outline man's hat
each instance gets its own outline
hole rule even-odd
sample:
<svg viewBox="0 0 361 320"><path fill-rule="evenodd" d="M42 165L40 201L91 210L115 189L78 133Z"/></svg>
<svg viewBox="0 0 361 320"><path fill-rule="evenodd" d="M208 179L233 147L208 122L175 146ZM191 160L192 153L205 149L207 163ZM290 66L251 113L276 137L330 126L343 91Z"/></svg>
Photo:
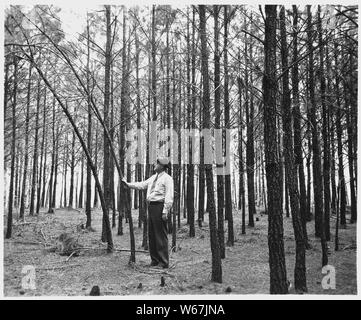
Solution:
<svg viewBox="0 0 361 320"><path fill-rule="evenodd" d="M170 166L170 162L168 158L166 157L158 157L157 159L157 163L158 163L165 167L169 168Z"/></svg>

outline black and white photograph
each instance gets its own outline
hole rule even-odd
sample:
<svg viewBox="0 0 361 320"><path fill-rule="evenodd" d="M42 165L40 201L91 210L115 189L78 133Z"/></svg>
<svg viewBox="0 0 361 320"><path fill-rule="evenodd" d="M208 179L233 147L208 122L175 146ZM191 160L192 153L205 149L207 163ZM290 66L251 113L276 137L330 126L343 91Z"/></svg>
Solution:
<svg viewBox="0 0 361 320"><path fill-rule="evenodd" d="M358 4L305 3L179 2L85 2L55 1L41 2L5 2L2 6L2 57L1 166L2 290L3 299L60 298L157 298L239 299L246 295L253 297L305 298L358 297L357 273L358 55ZM179 313L198 315L227 314L220 303L205 307L180 306ZM156 310L140 303L133 315L151 315ZM156 311L164 318L173 311L165 307Z"/></svg>

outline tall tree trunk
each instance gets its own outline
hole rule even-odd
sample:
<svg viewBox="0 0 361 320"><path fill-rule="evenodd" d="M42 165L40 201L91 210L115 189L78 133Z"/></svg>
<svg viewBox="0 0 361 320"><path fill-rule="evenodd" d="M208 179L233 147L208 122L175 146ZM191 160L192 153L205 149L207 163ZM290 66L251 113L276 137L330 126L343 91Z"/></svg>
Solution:
<svg viewBox="0 0 361 320"><path fill-rule="evenodd" d="M230 145L230 136L229 134L231 126L230 125L230 117L229 94L229 85L228 62L228 24L229 22L228 7L226 4L224 7L224 73L224 118L226 131L225 138L226 167L230 169L230 152L231 154ZM233 214L232 211L232 199L231 180L231 176L229 171L225 176L225 215L227 219L228 231L227 246L234 246Z"/></svg>
<svg viewBox="0 0 361 320"><path fill-rule="evenodd" d="M264 43L265 59L265 65L263 83L264 113L264 136L265 150L266 172L268 196L268 237L269 255L270 277L270 294L284 294L288 293L283 234L282 205L280 187L280 173L279 156L277 142L277 121L276 98L277 89L276 70L276 28L277 10L275 5L265 5L265 11L266 15L265 22L265 39Z"/></svg>
<svg viewBox="0 0 361 320"><path fill-rule="evenodd" d="M205 164L205 170L207 185L207 197L209 200L209 216L210 236L212 256L212 273L211 280L217 282L222 283L222 271L220 249L217 232L215 207L214 198L214 189L212 168L211 164ZM209 79L208 62L207 37L206 24L205 9L205 5L199 5L200 28L199 29L201 41L201 69L203 81L202 110L203 108L203 129L210 129L210 113L207 111L210 104Z"/></svg>
<svg viewBox="0 0 361 320"><path fill-rule="evenodd" d="M188 149L188 164L186 165L187 171L187 179L186 202L187 214L189 222L190 227L189 232L190 237L195 237L195 221L194 198L194 170L192 149L193 145L193 134L191 134L187 141ZM187 26L187 126L190 131L194 129L192 122L193 122L194 112L194 106L192 93L191 72L191 68L190 63L191 63L190 30L190 24L188 21ZM192 47L193 45L194 37L194 33L195 13L193 8L192 23Z"/></svg>
<svg viewBox="0 0 361 320"><path fill-rule="evenodd" d="M286 185L289 194L292 216L292 220L295 237L296 247L296 260L294 272L295 285L295 289L300 292L307 292L305 255L305 241L300 210L299 195L297 180L297 167L294 160L294 150L292 138L292 124L291 101L289 85L288 56L286 29L285 7L282 5L280 12L281 45L282 65L282 71L283 75L282 80L282 101L281 101L283 125L283 129L285 133L284 138L285 175ZM286 197L286 204L288 199Z"/></svg>
<svg viewBox="0 0 361 320"><path fill-rule="evenodd" d="M46 133L45 138L45 143L44 160L43 173L43 177L42 186L43 184L41 199L41 207L45 207L46 186L47 176L46 178L47 166L47 140L48 136Z"/></svg>
<svg viewBox="0 0 361 320"><path fill-rule="evenodd" d="M110 205L112 212L112 228L116 228L116 218L115 197L114 177L115 171L114 160L111 156L110 159L110 183L111 201ZM111 143L114 143L114 135L115 133L114 124L114 79L113 62L111 65L111 69L110 90L110 129L109 131L110 135Z"/></svg>
<svg viewBox="0 0 361 320"><path fill-rule="evenodd" d="M54 208L56 207L56 203L57 185L58 170L59 160L59 139L60 141L59 135L61 130L58 127L57 129L57 134L55 152L54 171L54 183L53 187L51 201L52 199L52 208Z"/></svg>
<svg viewBox="0 0 361 320"><path fill-rule="evenodd" d="M123 24L122 31L123 39L122 46L123 44L122 57L122 71L121 94L121 98L120 119L121 123L119 129L119 160L121 168L125 173L125 131L126 121L127 115L126 108L127 82L126 84L127 78L126 61L127 57L126 42L126 15L127 14L123 13ZM118 212L119 210L118 218L118 226L117 235L123 235L123 218L127 216L128 212L126 212L125 205L125 193L128 192L122 183L119 183L118 204ZM125 10L124 6L122 10Z"/></svg>
<svg viewBox="0 0 361 320"><path fill-rule="evenodd" d="M298 58L298 10L296 5L293 5L293 44L292 67L292 83L293 113L294 145L294 149L296 169L298 169L298 176L300 195L300 211L302 223L303 230L304 240L306 244L306 248L309 248L308 242L307 229L307 199L304 168L303 164L302 143L301 117L300 108L299 83L299 72L297 60Z"/></svg>
<svg viewBox="0 0 361 320"><path fill-rule="evenodd" d="M56 128L55 121L55 110L56 100L55 96L53 96L52 109L52 123L53 121L52 130L52 149L51 164L51 168L49 184L48 201L48 212L46 213L54 213L52 205L53 204L52 199L53 193L54 173L55 166L56 150L56 143L55 126Z"/></svg>
<svg viewBox="0 0 361 320"><path fill-rule="evenodd" d="M63 207L66 208L67 206L67 173L68 169L69 151L68 147L66 144L65 157L63 165L63 181L64 179L63 188L63 196L64 194L63 201ZM68 134L66 134L66 138L65 138L67 142L69 141Z"/></svg>
<svg viewBox="0 0 361 320"><path fill-rule="evenodd" d="M336 154L335 135L336 130L335 127L335 100L336 99L332 98L327 99L328 117L329 143L330 141L330 169L331 191L331 215L336 213L337 190L336 183L336 167L335 158ZM334 75L331 71L331 60L329 48L331 46L326 43L325 44L326 53L325 51L326 67L326 72L327 84L326 88L327 96L332 96L333 93L332 88L333 79ZM328 241L331 239L326 237Z"/></svg>
<svg viewBox="0 0 361 320"><path fill-rule="evenodd" d="M356 165L356 157L357 145L354 145L356 138L352 137L358 135L354 131L355 126L353 122L357 123L354 119L357 115L357 99L354 97L357 97L357 92L358 91L354 92L354 82L352 79L352 75L354 71L358 68L353 65L353 52L348 52L344 55L349 56L348 62L349 66L347 74L343 77L345 92L345 98L346 106L345 104L346 114L347 135L348 157L348 165L350 181L351 214L350 223L355 223L357 219L356 202L355 176L354 163ZM347 49L349 51L352 49Z"/></svg>
<svg viewBox="0 0 361 320"><path fill-rule="evenodd" d="M335 246L335 251L338 251L339 249L339 225L340 207L340 184L341 186L340 176L339 179L337 188L337 192L336 209L336 217L335 236L335 240L334 238Z"/></svg>
<svg viewBox="0 0 361 320"><path fill-rule="evenodd" d="M81 160L81 171L80 186L79 195L78 208L83 208L83 194L84 176L84 158L82 155Z"/></svg>
<svg viewBox="0 0 361 320"><path fill-rule="evenodd" d="M141 115L140 96L141 92L140 91L139 65L140 50L139 41L137 32L137 28L135 26L135 36L136 54L135 58L136 66L136 88L137 96L136 100L137 116L137 127L139 131L141 128ZM141 227L143 222L143 228L147 227L144 224L146 217L145 207L144 202L144 191L136 191L139 196L139 219L138 226ZM143 143L142 139L138 139L138 150L141 150L142 157L141 161L136 164L137 177L138 181L143 181L143 147ZM138 152L138 161L140 161L139 157L140 155Z"/></svg>
<svg viewBox="0 0 361 320"><path fill-rule="evenodd" d="M92 116L90 96L90 37L90 33L89 18L87 15L87 71L86 69L87 75L87 89L88 93L87 98L87 109L88 113L87 132L87 147L91 158L92 156ZM86 228L90 230L92 220L91 217L91 167L89 161L86 161L86 202L85 206L86 220Z"/></svg>
<svg viewBox="0 0 361 320"><path fill-rule="evenodd" d="M15 186L13 186L14 191L13 200L13 207L18 208L19 206L19 200L21 180L22 164L23 163L20 158L21 158L20 146L20 142L18 140L17 142L16 148L16 152L15 159L16 157L15 164L15 178L14 176L15 181L15 183L14 181Z"/></svg>
<svg viewBox="0 0 361 320"><path fill-rule="evenodd" d="M95 168L98 173L98 151L99 153L98 144L98 132L99 132L98 128L98 124L96 121L95 134L95 141L94 158L95 158L94 163ZM94 200L93 207L96 208L97 208L98 204L98 192L96 188L94 190Z"/></svg>
<svg viewBox="0 0 361 320"><path fill-rule="evenodd" d="M150 123L152 114L151 113L152 109L151 102L151 68L149 68L148 73L148 84L147 107L148 105L147 114L147 131L146 152L146 156L145 175L145 179L149 179L151 171L150 156ZM144 212L143 231L142 246L144 249L148 249L148 204L146 200L146 196L147 190L144 190L143 196L144 202ZM151 55L149 51L148 56L148 60L150 66L151 64ZM175 80L172 85L175 86Z"/></svg>
<svg viewBox="0 0 361 320"><path fill-rule="evenodd" d="M330 154L329 131L329 107L326 103L326 85L324 71L324 42L322 34L321 7L319 4L318 9L318 19L317 28L319 47L320 63L319 67L320 85L321 94L322 116L322 128L323 150L323 174L322 172L323 180L324 202L324 224L326 242L330 240L330 206L331 202L330 185Z"/></svg>
<svg viewBox="0 0 361 320"><path fill-rule="evenodd" d="M245 219L246 212L245 205L245 189L244 176L243 153L243 112L242 107L243 109L242 102L242 87L241 78L237 77L238 90L239 94L239 110L238 133L238 145L239 167L239 203L238 207L242 212L242 234L246 234Z"/></svg>
<svg viewBox="0 0 361 320"><path fill-rule="evenodd" d="M11 238L12 234L13 212L14 181L15 169L16 144L16 112L17 98L18 76L18 63L17 58L14 54L14 63L13 86L13 92L12 115L12 130L11 153L10 179L9 194L8 201L7 224L6 234L5 238L7 239Z"/></svg>
<svg viewBox="0 0 361 320"><path fill-rule="evenodd" d="M197 95L196 88L196 34L196 7L192 5L192 34L191 57L191 80L192 98L191 105L192 109L191 114L191 127L194 131L196 128L196 93ZM188 214L192 214L191 212L193 209L193 215L195 215L196 205L195 200L197 199L197 195L195 193L196 185L196 181L194 181L195 171L195 166L193 163L196 157L192 155L194 153L190 153L190 162L189 180L187 185L190 195L188 195L187 200L189 206L188 210ZM198 226L202 228L202 218L200 215L198 210L197 220L198 222ZM193 149L193 143L192 141L189 147ZM195 136L192 134L191 139Z"/></svg>
<svg viewBox="0 0 361 320"><path fill-rule="evenodd" d="M30 111L31 95L31 85L32 71L33 65L31 64L30 63L28 76L27 95L26 109L25 128L25 138L24 155L25 153L24 160L23 177L22 184L22 188L20 202L20 207L19 218L23 219L24 217L25 207L25 203L26 187L28 166L29 152L28 148L29 140L29 115Z"/></svg>
<svg viewBox="0 0 361 320"><path fill-rule="evenodd" d="M123 72L122 83L121 112L122 129L130 130L130 120L129 107L130 103L129 92L129 86L128 82L130 71L130 42L127 47L126 35L127 21L127 9L123 6L123 53L122 58ZM124 207L126 215L126 219L128 219L129 227L129 232L131 252L129 262L131 264L135 263L135 241L133 225L133 221L131 209L131 204L130 189L123 188L123 184L121 184L121 188L123 192L119 193L123 198ZM128 164L127 177L130 181L131 175L130 164ZM125 150L121 150L121 157L124 166L124 151ZM122 131L120 134L123 135L126 133ZM122 143L123 141L125 136L122 136ZM119 176L119 181L123 178ZM108 40L110 41L110 32ZM120 176L120 171L118 167L119 174ZM108 27L110 31L110 24ZM110 8L109 10L109 16L110 14Z"/></svg>
<svg viewBox="0 0 361 320"><path fill-rule="evenodd" d="M217 163L222 163L217 165L217 171L219 171L217 175L217 206L218 228L218 235L220 248L221 258L225 258L225 247L224 224L224 189L223 164L223 139L221 134L218 138L219 142L220 143L216 143L215 149ZM221 112L220 105L221 93L220 70L219 36L220 32L218 23L218 19L220 8L217 4L213 6L214 24L214 88L214 97L215 119L215 129L220 130L221 128ZM219 145L219 151L217 148Z"/></svg>
<svg viewBox="0 0 361 320"><path fill-rule="evenodd" d="M35 193L37 189L37 183L38 179L37 178L38 156L38 140L39 124L40 102L40 80L39 78L37 85L37 90L38 88L37 95L36 111L35 128L34 149L33 158L32 179L30 204L29 215L33 216L34 215L35 207Z"/></svg>
<svg viewBox="0 0 361 320"><path fill-rule="evenodd" d="M338 198L339 205L337 213L340 219L341 226L346 226L346 189L344 173L343 154L343 143L342 139L343 135L342 122L343 113L341 104L340 93L340 77L338 73L336 73L335 78L335 90L337 107L336 116L336 130L338 153L338 166L339 194L339 200ZM335 41L334 55L335 65L338 65L338 45Z"/></svg>
<svg viewBox="0 0 361 320"><path fill-rule="evenodd" d="M198 169L198 218L200 228L201 226L202 221L204 221L204 215L205 193L205 179L204 158L204 138L202 135L200 138L200 159ZM199 128L201 129L203 126L204 117L203 114L203 105L201 102L199 105Z"/></svg>
<svg viewBox="0 0 361 320"><path fill-rule="evenodd" d="M36 214L39 214L40 208L42 206L41 191L41 187L43 184L43 189L45 189L45 181L43 182L42 183L43 175L46 176L45 175L46 157L45 145L46 137L46 111L47 91L45 86L44 90L43 111L42 138L40 156L40 160L39 175L38 182L37 199Z"/></svg>
<svg viewBox="0 0 361 320"><path fill-rule="evenodd" d="M71 154L70 173L70 184L69 197L69 201L68 205L71 209L73 207L74 189L74 180L75 162L75 133L73 133L72 138Z"/></svg>
<svg viewBox="0 0 361 320"><path fill-rule="evenodd" d="M174 182L174 192L175 192L173 208L173 214L171 227L173 227L173 224L175 221L177 217L180 224L180 208L179 203L180 205L180 184L179 182L181 177L180 174L180 163L178 162L173 164L172 170ZM179 117L179 110L181 107L180 100L179 98L177 104L177 90L181 86L179 80L177 89L176 85L176 81L174 81L173 86L173 100L172 102L173 106L172 110L173 118L173 129L178 133L179 129L177 128L180 126L179 122L181 121ZM175 59L175 53L173 50L173 68L172 73L174 79L176 76L176 66L177 62ZM176 248L172 245L172 251L176 251ZM177 146L172 146L176 151ZM179 78L181 73L179 70ZM169 231L169 223L168 226L168 233Z"/></svg>
<svg viewBox="0 0 361 320"><path fill-rule="evenodd" d="M312 19L311 6L307 4L307 32L309 56L308 65L308 88L310 104L308 112L308 118L312 127L312 148L313 160L312 164L313 168L313 182L314 192L315 214L315 235L321 238L322 254L322 266L327 265L328 258L327 253L327 246L325 236L325 231L323 197L323 192L320 151L317 126L316 105L314 89L314 71L313 48L314 32L312 24Z"/></svg>
<svg viewBox="0 0 361 320"><path fill-rule="evenodd" d="M246 59L245 74L245 79L247 91L246 98L246 116L247 130L246 153L246 162L248 201L248 205L249 219L248 224L250 227L254 227L254 215L256 214L255 203L254 176L254 137L253 132L254 128L253 123L253 113L254 115L253 106L253 92L249 92L249 85L252 85L252 80L249 81L248 64L249 66L248 59ZM252 53L253 50L251 40L250 38L249 49L249 59L252 61L253 54ZM248 41L246 39L246 46L245 51L247 56Z"/></svg>
<svg viewBox="0 0 361 320"><path fill-rule="evenodd" d="M110 124L109 110L110 108L110 72L112 55L111 50L111 8L109 5L105 5L106 29L105 67L104 86L104 108L103 112L104 114L103 119L105 127L103 131L109 130ZM111 190L110 179L111 171L110 167L111 165L110 146L111 141L108 140L104 131L103 148L103 183L105 203L108 212L111 207L111 203L112 199ZM105 219L103 217L102 226L102 234L101 239L104 243L106 240L106 236L107 232ZM122 49L125 51L125 48Z"/></svg>

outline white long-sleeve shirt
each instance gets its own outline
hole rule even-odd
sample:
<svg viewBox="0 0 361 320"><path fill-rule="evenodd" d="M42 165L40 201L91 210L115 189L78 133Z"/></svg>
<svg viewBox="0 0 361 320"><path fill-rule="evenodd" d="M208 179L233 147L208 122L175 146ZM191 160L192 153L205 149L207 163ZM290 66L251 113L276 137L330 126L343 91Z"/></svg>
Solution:
<svg viewBox="0 0 361 320"><path fill-rule="evenodd" d="M167 214L171 208L173 204L174 194L174 183L172 177L163 171L159 174L153 190L151 193L151 188L155 179L156 179L157 174L152 175L151 177L144 181L131 183L127 182L127 185L131 188L139 190L143 190L147 189L147 201L164 201L164 205L163 212Z"/></svg>

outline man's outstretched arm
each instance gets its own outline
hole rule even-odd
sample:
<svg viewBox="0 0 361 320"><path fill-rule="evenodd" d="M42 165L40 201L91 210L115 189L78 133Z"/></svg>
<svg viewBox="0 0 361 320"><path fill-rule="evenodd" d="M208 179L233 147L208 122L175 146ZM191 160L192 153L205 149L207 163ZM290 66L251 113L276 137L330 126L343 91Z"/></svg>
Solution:
<svg viewBox="0 0 361 320"><path fill-rule="evenodd" d="M146 180L139 182L132 182L134 183L128 182L126 181L124 177L122 181L130 188L139 190L143 190L147 189L150 179L149 177L147 180Z"/></svg>

